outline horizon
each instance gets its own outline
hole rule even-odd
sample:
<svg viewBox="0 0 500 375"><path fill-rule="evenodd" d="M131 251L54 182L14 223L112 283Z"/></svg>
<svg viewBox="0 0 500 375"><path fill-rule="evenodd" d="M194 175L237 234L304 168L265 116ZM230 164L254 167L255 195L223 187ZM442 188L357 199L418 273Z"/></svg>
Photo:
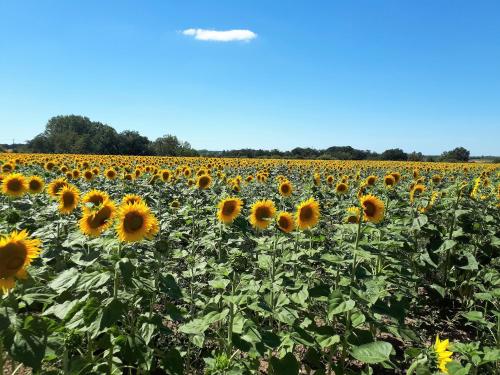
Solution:
<svg viewBox="0 0 500 375"><path fill-rule="evenodd" d="M498 140L500 133L500 44L500 2L439 1L362 3L296 2L292 5L261 1L240 3L222 1L215 4L152 1L146 5L129 2L87 2L82 4L53 1L51 6L33 0L0 4L0 46L5 57L0 62L0 125L3 130L0 143L27 141L43 131L46 123L54 115L76 114L107 124L118 131L135 130L152 140L169 133L188 143L195 149L219 151L244 148L287 151L297 147L323 149L333 146L349 145L354 148L379 152L396 147L433 156L462 145L475 156L500 154Z"/></svg>

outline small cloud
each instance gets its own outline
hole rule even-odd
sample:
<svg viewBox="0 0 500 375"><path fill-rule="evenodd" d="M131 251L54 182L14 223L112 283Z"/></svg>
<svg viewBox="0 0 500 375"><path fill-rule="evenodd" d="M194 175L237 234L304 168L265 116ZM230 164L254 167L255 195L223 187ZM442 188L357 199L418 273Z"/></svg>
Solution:
<svg viewBox="0 0 500 375"><path fill-rule="evenodd" d="M238 29L222 31L215 30L199 29L190 28L182 31L182 34L188 36L193 36L195 39L205 41L229 42L234 41L249 41L256 38L257 34L249 30L243 29Z"/></svg>

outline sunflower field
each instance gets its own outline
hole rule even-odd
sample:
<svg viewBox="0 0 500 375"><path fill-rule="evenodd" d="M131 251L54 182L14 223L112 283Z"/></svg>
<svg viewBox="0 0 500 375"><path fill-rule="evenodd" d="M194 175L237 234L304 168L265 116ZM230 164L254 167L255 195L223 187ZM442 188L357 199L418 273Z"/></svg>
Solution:
<svg viewBox="0 0 500 375"><path fill-rule="evenodd" d="M492 164L469 164L363 161L330 161L22 154L0 154L0 374L440 374L500 374L500 168Z"/></svg>

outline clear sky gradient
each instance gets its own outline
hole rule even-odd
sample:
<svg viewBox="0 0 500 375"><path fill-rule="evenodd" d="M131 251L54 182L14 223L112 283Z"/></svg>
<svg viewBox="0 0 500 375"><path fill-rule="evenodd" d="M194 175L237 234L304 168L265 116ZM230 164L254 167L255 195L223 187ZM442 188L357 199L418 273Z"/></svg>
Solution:
<svg viewBox="0 0 500 375"><path fill-rule="evenodd" d="M26 140L41 132L50 116L62 114L80 114L122 130L136 130L152 139L168 133L190 142L194 148L217 150L239 148L290 149L296 146L322 148L334 145L345 145L378 151L394 147L435 155L456 146L465 146L475 155L500 154L500 0L421 0L235 1L102 1L0 0L0 143ZM244 29L257 35L247 41L213 41L195 39L195 30L183 33L187 29L225 30Z"/></svg>

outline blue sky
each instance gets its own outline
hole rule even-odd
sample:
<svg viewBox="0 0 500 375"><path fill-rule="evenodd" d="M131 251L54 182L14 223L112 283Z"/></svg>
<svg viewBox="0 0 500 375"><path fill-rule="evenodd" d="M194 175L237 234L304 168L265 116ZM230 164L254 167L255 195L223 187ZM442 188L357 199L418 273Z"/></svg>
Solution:
<svg viewBox="0 0 500 375"><path fill-rule="evenodd" d="M345 145L378 151L393 147L435 154L462 144L475 155L500 153L500 1L423 0L235 1L14 1L0 0L0 143L26 140L41 132L50 117L59 114L80 114L111 125L119 131L127 129L137 130L151 139L168 133L190 142L193 147L216 150L248 147L286 150L297 146L322 148L334 145ZM181 31L191 28L222 31L240 29L255 33L256 37L248 41L201 41Z"/></svg>

